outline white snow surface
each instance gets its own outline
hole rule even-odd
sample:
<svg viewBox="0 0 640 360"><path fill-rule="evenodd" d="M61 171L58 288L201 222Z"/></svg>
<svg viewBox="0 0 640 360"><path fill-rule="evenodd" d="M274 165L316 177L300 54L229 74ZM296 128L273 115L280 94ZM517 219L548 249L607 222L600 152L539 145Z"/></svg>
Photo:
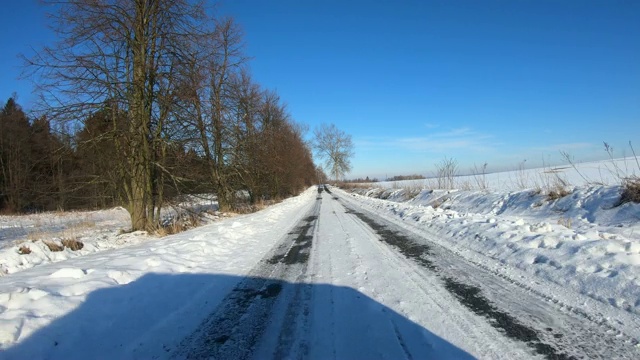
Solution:
<svg viewBox="0 0 640 360"><path fill-rule="evenodd" d="M533 279L548 281L633 313L640 314L640 204L630 203L619 205L621 185L593 185L568 188L570 195L551 201L543 190L533 189L502 191L421 190L414 196L415 188L377 188L354 190L360 195L352 194L375 211L392 216L411 227L430 234L437 234L445 247L482 262L487 258L534 275ZM567 177L567 182L578 181L575 171L572 177ZM588 168L597 168L592 163ZM376 199L382 196L387 200Z"/></svg>
<svg viewBox="0 0 640 360"><path fill-rule="evenodd" d="M621 180L640 176L640 160L633 157L628 157L601 161L583 162L579 163L540 167L529 167L524 160L517 169L512 171L492 172L490 163L484 171L481 166L474 169L457 169L456 173L462 173L469 174L456 176L453 180L455 189L482 189L499 192L514 191L529 189L538 189L545 191L559 183L564 183L568 189L575 186L584 187L599 185L610 186L620 184ZM381 188L411 188L415 189L428 188L437 188L438 180L436 175L430 174L427 179L395 181L382 181L374 184Z"/></svg>
<svg viewBox="0 0 640 360"><path fill-rule="evenodd" d="M301 195L254 214L238 216L160 239L130 234L128 240L116 243L108 236L101 251L81 251L57 259L43 247L41 258L53 258L36 264L18 265L29 256L17 254L18 243L12 242L0 249L0 261L6 274L0 277L0 358L128 358L163 358L211 312L233 288L291 229L315 203L316 189L312 188ZM469 191L422 190L409 196L407 190L386 188L385 200L374 198L384 192L378 188L348 194L351 200L369 210L431 239L477 265L500 272L523 283L577 294L576 299L588 298L602 306L623 310L635 322L640 314L640 204L629 203L618 206L620 185L592 185L572 187L569 196L549 201L545 194L534 189ZM435 299L429 305L412 301L411 292L416 290L402 275L409 265L399 260L388 260L384 268L379 265L380 254L393 258L391 251L358 238L356 225L344 225L337 219L321 224L320 242L310 266L315 277L304 281L352 289L373 299L371 307L383 305L423 326L441 347L440 357L457 357L462 351L476 357L494 357L495 351L482 346L483 338L499 337L489 325L469 320L468 329L456 329L450 319L428 310L444 306ZM96 231L118 231L126 225L126 211L116 209L97 213ZM527 357L527 352L508 342L493 345L507 358ZM341 355L354 358L360 356L344 342ZM354 310L346 299L342 308L346 316ZM329 311L316 301L317 315ZM326 217L337 209L322 207ZM344 329L344 341L355 335ZM28 220L10 230L28 227ZM348 236L337 230L346 226ZM311 354L320 359L328 354ZM5 224L1 234L9 234ZM475 335L467 338L471 328Z"/></svg>
<svg viewBox="0 0 640 360"><path fill-rule="evenodd" d="M130 215L122 206L107 210L59 212L48 212L25 215L8 215L0 216L0 276L11 274L30 268L48 263L61 261L97 252L141 243L158 238L143 231L130 232ZM206 224L235 214L218 212L217 198L209 194L187 195L173 207L169 206L164 207L161 214L164 224L169 224L177 218L188 213L197 214L201 222ZM63 239L74 239L82 242L83 246L81 250L72 250L61 245ZM51 251L47 243L60 246L62 251ZM28 248L31 253L21 254L19 250L22 246Z"/></svg>
<svg viewBox="0 0 640 360"><path fill-rule="evenodd" d="M281 240L313 203L316 189L310 189L301 195L254 214L234 217L175 235L122 248L93 253L59 262L42 265L0 278L0 358L106 358L149 358L166 355L163 347L174 345L196 327L202 319L203 314L208 314L277 241ZM37 331L47 327L46 335L39 335Z"/></svg>

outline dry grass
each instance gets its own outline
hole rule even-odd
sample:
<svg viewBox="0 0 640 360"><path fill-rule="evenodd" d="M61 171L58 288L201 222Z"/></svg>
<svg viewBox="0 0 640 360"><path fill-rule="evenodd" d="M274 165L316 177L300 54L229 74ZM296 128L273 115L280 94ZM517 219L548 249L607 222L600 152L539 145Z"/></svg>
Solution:
<svg viewBox="0 0 640 360"><path fill-rule="evenodd" d="M553 201L564 197L572 193L571 192L571 191L563 187L555 187L552 189L550 189L547 195L548 200Z"/></svg>
<svg viewBox="0 0 640 360"><path fill-rule="evenodd" d="M162 224L159 224L153 234L157 236L162 237L169 235L176 234L201 225L201 220L198 214L190 213L185 213L178 217L166 222Z"/></svg>
<svg viewBox="0 0 640 360"><path fill-rule="evenodd" d="M22 245L24 246L20 246L18 250L18 253L22 255L30 254L32 252L28 246Z"/></svg>
<svg viewBox="0 0 640 360"><path fill-rule="evenodd" d="M461 181L458 186L460 190L466 191L470 191L473 190L473 186L471 182L468 180L464 180L466 181Z"/></svg>
<svg viewBox="0 0 640 360"><path fill-rule="evenodd" d="M43 243L47 246L50 251L55 252L59 252L64 250L64 246L56 243L52 241L43 241Z"/></svg>
<svg viewBox="0 0 640 360"><path fill-rule="evenodd" d="M556 176L553 183L549 188L547 195L548 200L553 201L564 197L572 193L567 186L567 182L560 178Z"/></svg>
<svg viewBox="0 0 640 360"><path fill-rule="evenodd" d="M343 182L338 184L338 187L346 191L356 189L367 189L373 186L372 184L353 183L347 182Z"/></svg>
<svg viewBox="0 0 640 360"><path fill-rule="evenodd" d="M458 174L459 169L457 160L453 158L449 158L445 157L440 163L436 164L436 176L438 184L438 189L446 189L446 190L455 188L455 178Z"/></svg>
<svg viewBox="0 0 640 360"><path fill-rule="evenodd" d="M622 190L620 200L618 206L628 202L640 203L640 177L633 177L635 178L626 179L622 186Z"/></svg>
<svg viewBox="0 0 640 360"><path fill-rule="evenodd" d="M84 244L80 241L76 239L68 238L69 239L64 239L61 241L63 246L70 249L70 250L75 251L81 250L84 246Z"/></svg>
<svg viewBox="0 0 640 360"><path fill-rule="evenodd" d="M403 192L403 196L405 200L409 200L414 198L419 195L422 191L423 187L421 183L411 183L413 184L408 184L401 187L399 187Z"/></svg>
<svg viewBox="0 0 640 360"><path fill-rule="evenodd" d="M177 221L174 221L167 224L158 227L153 233L157 236L162 237L182 232L186 230L186 228L181 222Z"/></svg>
<svg viewBox="0 0 640 360"><path fill-rule="evenodd" d="M48 230L50 231L42 230L29 232L26 236L29 241L34 242L42 240L43 242L47 239L58 238L78 238L80 233L87 230L92 229L96 227L96 222L85 216L81 221L68 224L66 228L62 230ZM46 228L51 225L51 222L47 223L38 218L34 224L34 228Z"/></svg>
<svg viewBox="0 0 640 360"><path fill-rule="evenodd" d="M567 217L563 217L558 220L558 224L563 226L569 229L571 229L572 222L571 218Z"/></svg>
<svg viewBox="0 0 640 360"><path fill-rule="evenodd" d="M96 227L96 225L95 221L87 219L85 219L80 222L76 223L74 223L71 227L72 229L77 230L91 229Z"/></svg>

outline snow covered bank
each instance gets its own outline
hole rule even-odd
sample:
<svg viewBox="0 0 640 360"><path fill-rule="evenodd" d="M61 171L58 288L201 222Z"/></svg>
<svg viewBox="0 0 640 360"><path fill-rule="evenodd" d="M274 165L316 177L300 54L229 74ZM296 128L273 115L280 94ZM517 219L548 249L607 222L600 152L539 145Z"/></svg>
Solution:
<svg viewBox="0 0 640 360"><path fill-rule="evenodd" d="M128 212L124 209L119 207L107 210L76 212L53 212L27 215L5 216L0 216L0 276L10 274L47 263L60 261L108 249L116 248L145 241L149 239L144 232L123 233L130 225L130 218ZM54 245L60 245L63 239L72 239L82 242L82 249L74 251L68 248L60 248L55 251L51 251L45 242Z"/></svg>
<svg viewBox="0 0 640 360"><path fill-rule="evenodd" d="M163 345L170 346L179 341L194 328L206 313L214 309L223 296L274 246L306 212L313 202L316 192L313 188L298 196L254 214L234 217L151 242L90 254L60 262L42 265L0 278L0 350L0 358L67 358L71 354L100 354L106 358L140 357L149 358L159 355ZM102 349L84 347L103 343Z"/></svg>
<svg viewBox="0 0 640 360"><path fill-rule="evenodd" d="M616 207L620 193L620 186L593 186L574 189L570 195L554 200L536 191L499 192L423 190L413 197L404 190L394 190L383 194L388 200L373 199L382 193L380 189L358 190L362 195L351 194L374 211L390 215L415 228L433 235L444 245L462 254L472 251L474 259L490 258L502 264L518 268L541 279L555 283L632 313L640 314L640 204L627 203Z"/></svg>
<svg viewBox="0 0 640 360"><path fill-rule="evenodd" d="M92 253L141 243L159 238L142 231L130 232L130 216L124 208L118 207L109 210L87 211L51 212L23 215L0 216L0 277L47 263L56 262ZM162 211L163 224L170 228L178 217L183 222L191 220L190 215L195 214L199 224L206 224L234 214L221 213L217 211L218 207L215 196L204 194L187 196L175 207L166 206ZM76 241L80 243L80 249L62 245L67 241Z"/></svg>

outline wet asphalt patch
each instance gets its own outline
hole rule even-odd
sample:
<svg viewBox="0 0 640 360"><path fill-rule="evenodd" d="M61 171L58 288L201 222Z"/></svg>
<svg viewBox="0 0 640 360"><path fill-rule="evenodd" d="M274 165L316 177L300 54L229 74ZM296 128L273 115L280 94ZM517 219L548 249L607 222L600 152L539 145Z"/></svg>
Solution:
<svg viewBox="0 0 640 360"><path fill-rule="evenodd" d="M500 310L490 303L489 300L482 296L480 288L461 283L451 278L443 277L445 284L445 288L457 298L466 307L475 313L492 320L491 323L492 326L503 331L507 337L519 340L525 343L532 348L539 354L544 356L548 359L574 359L576 358L560 352L552 346L543 342L537 332L533 329L522 324L514 317ZM552 335L557 338L563 337L560 333ZM553 329L547 328L548 331Z"/></svg>
<svg viewBox="0 0 640 360"><path fill-rule="evenodd" d="M440 268L431 261L428 257L433 255L430 247L425 244L417 244L404 234L390 229L386 226L380 224L362 213L347 208L346 213L353 214L374 230L381 240L397 249L402 254L433 272L443 280L446 289L457 298L460 303L476 314L489 319L492 326L504 333L507 337L524 342L537 353L548 359L576 359L571 356L563 353L551 345L544 343L536 330L522 324L514 317L494 306L487 298L483 296L480 288L462 283L443 274ZM553 335L557 338L562 337L561 333Z"/></svg>
<svg viewBox="0 0 640 360"><path fill-rule="evenodd" d="M295 236L293 244L290 248L280 248L272 257L267 260L267 263L272 264L282 263L287 265L300 264L305 264L308 262L312 245L313 235L308 234L310 229L314 226L318 216L309 216L302 220L302 224L289 233L287 234Z"/></svg>
<svg viewBox="0 0 640 360"><path fill-rule="evenodd" d="M276 280L257 278L250 278L237 286L222 303L220 308L200 326L199 331L183 341L183 345L187 352L180 354L174 354L174 357L194 359L205 358L225 358L244 359L250 357L252 349L261 337L267 325L270 314L270 310L283 288L282 284Z"/></svg>
<svg viewBox="0 0 640 360"><path fill-rule="evenodd" d="M380 238L380 240L398 249L405 256L412 259L421 265L433 271L438 271L437 266L426 257L432 254L429 246L424 244L416 244L409 238L403 234L389 229L385 226L379 224L363 214L353 210L349 210L346 212L356 216L364 222L378 234Z"/></svg>

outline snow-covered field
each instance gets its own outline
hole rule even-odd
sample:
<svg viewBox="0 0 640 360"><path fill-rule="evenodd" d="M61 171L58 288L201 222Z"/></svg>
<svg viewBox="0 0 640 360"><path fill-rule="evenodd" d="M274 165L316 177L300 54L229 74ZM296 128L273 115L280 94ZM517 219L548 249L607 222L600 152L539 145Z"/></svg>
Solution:
<svg viewBox="0 0 640 360"><path fill-rule="evenodd" d="M12 215L0 216L0 276L11 274L36 266L102 251L141 243L158 238L143 231L130 232L130 218L128 213L122 206L107 210L60 212L50 212L16 216ZM167 207L162 210L163 222L170 226L172 221L176 220L178 214L184 215L188 213L198 214L199 221L205 224L233 214L218 212L217 200L210 195L188 196L175 207ZM82 243L82 248L78 250L63 246L64 240L74 240ZM58 251L52 251L50 247L59 246Z"/></svg>
<svg viewBox="0 0 640 360"><path fill-rule="evenodd" d="M300 195L254 214L236 216L163 238L152 237L145 234L119 234L128 224L126 211L119 209L92 212L0 217L0 262L5 275L0 277L0 358L82 358L87 354L101 354L105 358L165 358L169 349L196 327L204 314L210 313L230 291L291 229L317 201L315 187ZM417 233L423 233L470 262L530 287L561 288L602 305L620 310L636 320L640 313L640 204L627 203L616 207L621 187L615 184L615 177L590 180L586 186L581 182L611 162L598 165L594 163L578 165L578 170L564 169L562 175L570 195L551 201L541 186L533 184L528 188L506 186L509 181L497 180L483 190L420 190L414 184L380 184L383 188L360 189L347 195L354 203ZM52 252L34 234L62 234L70 231L85 244L83 250ZM369 294L366 272L358 290L380 302L393 293L374 287ZM420 305L399 301L405 314L420 313ZM516 178L524 174L517 172L486 175L495 179ZM322 280L330 283L337 279L347 284L346 275L336 273ZM33 251L29 254L19 254L18 248L26 244ZM364 268L371 259L363 256L358 260ZM321 261L316 258L317 274L323 274ZM530 169L533 174L548 174L545 169ZM628 163L627 174L640 173ZM340 264L343 257L333 257Z"/></svg>
<svg viewBox="0 0 640 360"><path fill-rule="evenodd" d="M621 179L640 176L640 169L636 157L627 157L618 159L570 164L555 166L536 167L532 168L527 166L526 162L521 163L515 171L492 172L490 167L484 170L480 167L473 169L465 169L457 168L458 172L464 172L469 175L456 176L453 180L454 188L469 190L484 190L496 192L503 192L533 189L545 191L559 184L568 188L601 185L607 186L620 185ZM421 180L385 181L372 184L377 187L389 189L409 188L413 189L432 188L438 188L437 175Z"/></svg>

